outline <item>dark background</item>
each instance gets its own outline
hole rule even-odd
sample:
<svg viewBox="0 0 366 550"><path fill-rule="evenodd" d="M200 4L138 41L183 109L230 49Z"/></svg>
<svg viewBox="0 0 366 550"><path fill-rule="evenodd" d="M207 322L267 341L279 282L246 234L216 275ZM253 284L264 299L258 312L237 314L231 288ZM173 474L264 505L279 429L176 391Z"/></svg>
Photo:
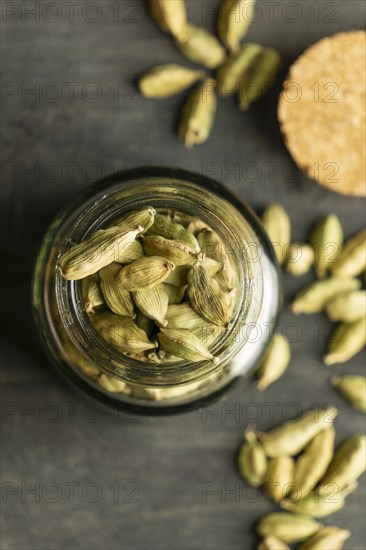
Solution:
<svg viewBox="0 0 366 550"><path fill-rule="evenodd" d="M2 2L2 181L1 296L3 409L2 414L2 512L1 549L34 549L219 550L251 549L257 544L253 524L261 515L277 508L264 497L258 496L238 478L234 460L244 430L250 420L264 431L307 408L336 403L341 410L337 421L337 442L364 429L364 417L350 408L330 387L328 381L333 373L359 373L365 358L360 355L345 365L326 367L320 362L331 327L323 315L295 318L285 309L280 322L293 347L292 365L282 379L264 393L257 392L249 383L220 402L183 415L159 418L140 417L98 409L63 381L38 348L38 339L32 328L29 292L32 266L39 242L56 212L93 180L117 170L136 166L164 164L215 176L259 211L274 200L282 202L292 216L294 240L305 240L310 226L318 217L334 212L340 216L347 236L363 227L366 208L362 199L339 196L315 184L297 172L282 142L275 113L280 86L245 114L239 113L232 98L221 102L212 136L206 144L187 152L176 136L177 114L185 95L161 101L142 100L134 85L136 75L157 63L185 62L168 39L153 23L142 0L93 2L13 2ZM313 42L339 31L364 28L366 7L363 1L331 2L260 2L258 19L252 26L246 39L277 48L285 59L280 81L293 60ZM352 533L344 548L365 549L365 487L362 479L358 491L348 497L346 509L323 521L351 529ZM187 1L190 20L213 30L218 1ZM285 278L286 299L313 277ZM36 8L36 16L24 12Z"/></svg>

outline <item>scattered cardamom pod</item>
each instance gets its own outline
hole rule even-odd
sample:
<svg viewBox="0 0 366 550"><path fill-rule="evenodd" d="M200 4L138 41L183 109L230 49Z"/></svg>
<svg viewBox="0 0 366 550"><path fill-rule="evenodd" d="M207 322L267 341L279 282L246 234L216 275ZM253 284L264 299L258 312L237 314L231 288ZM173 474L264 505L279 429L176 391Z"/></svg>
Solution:
<svg viewBox="0 0 366 550"><path fill-rule="evenodd" d="M315 268L318 278L325 278L329 269L333 263L337 261L341 251L343 243L343 230L340 222L338 218L335 214L331 214L319 222L315 227L310 237L310 241L313 247L315 254Z"/></svg>
<svg viewBox="0 0 366 550"><path fill-rule="evenodd" d="M230 54L222 66L218 69L217 76L217 83L218 93L223 96L229 95L238 91L239 82L242 75L250 70L263 49L262 47L256 44L249 43L242 46L238 52L234 54Z"/></svg>
<svg viewBox="0 0 366 550"><path fill-rule="evenodd" d="M99 385L109 392L114 393L128 393L128 387L126 383L114 377L105 374L101 374L98 379Z"/></svg>
<svg viewBox="0 0 366 550"><path fill-rule="evenodd" d="M335 429L331 426L319 432L309 443L304 451L296 461L293 482L293 487L289 493L292 502L306 497L317 484L324 475L333 457L334 453Z"/></svg>
<svg viewBox="0 0 366 550"><path fill-rule="evenodd" d="M245 36L254 17L255 4L255 0L223 0L218 17L218 33L221 40L225 46L229 51L236 52L240 49L240 42Z"/></svg>
<svg viewBox="0 0 366 550"><path fill-rule="evenodd" d="M262 536L273 536L277 537L282 541L289 544L303 541L318 531L323 526L311 517L303 515L281 512L273 512L261 518L257 525L257 531Z"/></svg>
<svg viewBox="0 0 366 550"><path fill-rule="evenodd" d="M349 360L363 349L366 344L366 317L352 323L340 323L329 340L327 353L323 358L325 365L332 365L338 363L343 363Z"/></svg>
<svg viewBox="0 0 366 550"><path fill-rule="evenodd" d="M329 301L341 293L343 293L359 289L361 286L361 282L356 279L343 279L331 278L325 280L312 283L300 291L295 297L295 299L291 306L292 313L299 314L305 313L308 314L321 312Z"/></svg>
<svg viewBox="0 0 366 550"><path fill-rule="evenodd" d="M362 412L366 412L366 379L364 376L352 375L344 375L342 376L334 376L331 380L331 384L342 394L345 399L350 402L353 408Z"/></svg>
<svg viewBox="0 0 366 550"><path fill-rule="evenodd" d="M145 253L149 256L162 256L173 263L177 266L181 265L197 263L198 254L194 249L178 241L167 239L158 235L150 235L143 238L143 248Z"/></svg>
<svg viewBox="0 0 366 550"><path fill-rule="evenodd" d="M300 276L307 273L311 268L314 262L314 252L313 248L309 245L300 243L291 243L287 249L286 260L286 268L289 273L294 276Z"/></svg>
<svg viewBox="0 0 366 550"><path fill-rule="evenodd" d="M134 241L137 235L141 233L142 227L132 231L124 232L116 226L108 229L96 231L92 236L86 239L79 244L73 246L64 253L59 260L59 268L63 277L68 280L79 280L95 273L105 266L113 262L123 248L130 243Z"/></svg>
<svg viewBox="0 0 366 550"><path fill-rule="evenodd" d="M82 294L84 302L85 311L90 314L95 314L95 308L99 307L105 303L99 284L97 275L92 275L83 279L82 280Z"/></svg>
<svg viewBox="0 0 366 550"><path fill-rule="evenodd" d="M163 31L170 34L175 37L181 36L185 36L186 32L187 22L186 9L184 0L149 0L149 3L152 16Z"/></svg>
<svg viewBox="0 0 366 550"><path fill-rule="evenodd" d="M215 69L223 63L226 57L226 51L214 35L205 30L205 29L192 24L187 24L184 35L178 36L175 42L178 48L189 60L202 65L210 69Z"/></svg>
<svg viewBox="0 0 366 550"><path fill-rule="evenodd" d="M151 342L144 331L137 326L132 319L115 314L111 312L103 312L103 313L96 315L94 326L97 331L104 340L115 347L119 350L125 353L137 353L158 347L157 342Z"/></svg>
<svg viewBox="0 0 366 550"><path fill-rule="evenodd" d="M324 526L316 533L304 542L298 547L298 550L342 550L345 541L350 537L351 533L347 530L341 529L335 526Z"/></svg>
<svg viewBox="0 0 366 550"><path fill-rule="evenodd" d="M264 481L264 487L270 498L276 502L281 502L287 495L291 487L291 484L293 480L294 468L294 459L287 455L277 457L269 459L267 472Z"/></svg>
<svg viewBox="0 0 366 550"><path fill-rule="evenodd" d="M241 445L238 458L238 464L239 472L242 478L251 484L260 485L262 484L266 474L267 468L267 459L262 445L258 441L254 431L248 431L245 435L245 442Z"/></svg>
<svg viewBox="0 0 366 550"><path fill-rule="evenodd" d="M155 67L140 77L139 83L140 91L145 97L152 98L165 98L176 94L188 88L193 84L204 77L204 72L199 70L193 70L177 64L168 64Z"/></svg>
<svg viewBox="0 0 366 550"><path fill-rule="evenodd" d="M243 111L247 111L252 103L260 99L268 90L274 86L281 64L281 58L279 53L275 50L271 48L264 48L255 63L251 72L243 74L239 82L238 93L239 108Z"/></svg>
<svg viewBox="0 0 366 550"><path fill-rule="evenodd" d="M268 206L265 210L262 216L262 222L267 233L272 243L277 260L280 266L283 264L286 258L286 250L291 238L291 226L289 217L287 213L281 205L275 203Z"/></svg>
<svg viewBox="0 0 366 550"><path fill-rule="evenodd" d="M179 357L188 361L196 362L209 359L213 361L216 365L220 361L218 357L214 357L200 339L191 332L187 330L175 329L162 329L158 335L159 340L162 346L167 352Z"/></svg>
<svg viewBox="0 0 366 550"><path fill-rule="evenodd" d="M117 274L121 271L121 266L117 263L113 262L100 270L101 286L105 302L111 311L116 314L129 317L134 318L135 314L134 309L134 304L130 292L121 287L117 286L116 280Z"/></svg>
<svg viewBox="0 0 366 550"><path fill-rule="evenodd" d="M275 457L287 454L293 456L300 452L317 433L326 428L333 423L338 411L335 407L331 406L326 409L314 410L308 411L295 421L288 421L269 432L258 434L268 456Z"/></svg>
<svg viewBox="0 0 366 550"><path fill-rule="evenodd" d="M331 489L336 487L340 489L355 481L364 473L366 466L366 436L362 435L354 435L341 444L336 451L333 459L328 468L328 469L320 483L319 490L320 494L326 494Z"/></svg>
<svg viewBox="0 0 366 550"><path fill-rule="evenodd" d="M163 257L155 256L148 257L145 257L130 264L120 270L116 279L117 285L122 287L130 291L134 291L141 290L145 288L151 288L160 283L161 283L168 277L169 273L175 269L175 265Z"/></svg>
<svg viewBox="0 0 366 550"><path fill-rule="evenodd" d="M344 507L346 496L352 492L357 488L357 482L352 482L344 487L345 488L336 491L334 486L330 487L329 492L326 494L319 495L318 489L313 490L304 498L295 502L283 500L280 505L284 509L296 513L307 515L318 518L327 516L336 512Z"/></svg>
<svg viewBox="0 0 366 550"><path fill-rule="evenodd" d="M114 226L120 228L127 232L140 228L142 228L141 233L144 233L153 225L156 213L155 209L150 206L142 210L133 212L128 214L118 221L118 223Z"/></svg>
<svg viewBox="0 0 366 550"><path fill-rule="evenodd" d="M165 238L170 240L177 241L189 247L195 251L200 253L200 247L195 236L190 232L182 225L176 222L171 221L165 216L158 214L155 217L154 223L151 227L147 233L147 235L158 235Z"/></svg>
<svg viewBox="0 0 366 550"><path fill-rule="evenodd" d="M155 321L159 326L164 327L168 324L168 322L165 317L168 309L168 297L164 289L163 284L158 284L151 288L148 288L133 292L133 297L136 305L141 312L147 317Z"/></svg>
<svg viewBox="0 0 366 550"><path fill-rule="evenodd" d="M217 100L215 92L215 81L208 78L199 86L190 93L186 102L183 108L181 119L179 125L179 135L184 142L187 148L191 148L195 145L204 143L208 139L214 123L217 107Z"/></svg>
<svg viewBox="0 0 366 550"><path fill-rule="evenodd" d="M366 230L364 230L346 241L342 250L338 258L338 261L331 266L331 272L333 276L342 278L355 277L362 273L366 267Z"/></svg>
<svg viewBox="0 0 366 550"><path fill-rule="evenodd" d="M207 321L216 325L228 326L230 320L229 317L228 306L224 294L215 279L211 278L200 264L196 263L188 272L188 293L193 309L202 317Z"/></svg>
<svg viewBox="0 0 366 550"><path fill-rule="evenodd" d="M276 537L272 536L268 536L263 539L259 545L257 550L291 550L289 546L281 541Z"/></svg>
<svg viewBox="0 0 366 550"><path fill-rule="evenodd" d="M271 384L279 378L280 378L287 368L290 362L291 356L290 346L287 340L279 332L273 336L272 341L268 347L262 362L257 370L258 380L256 384L257 389L264 390Z"/></svg>
<svg viewBox="0 0 366 550"><path fill-rule="evenodd" d="M337 296L326 304L325 311L331 321L335 322L339 321L347 323L351 323L358 320L363 317L366 317L366 291L362 290L358 291L352 291L347 293L343 293Z"/></svg>

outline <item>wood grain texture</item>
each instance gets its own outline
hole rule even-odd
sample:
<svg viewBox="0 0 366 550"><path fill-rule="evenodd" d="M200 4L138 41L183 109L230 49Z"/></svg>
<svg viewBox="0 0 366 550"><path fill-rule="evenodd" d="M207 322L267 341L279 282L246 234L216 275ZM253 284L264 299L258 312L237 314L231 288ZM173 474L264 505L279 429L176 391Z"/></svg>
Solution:
<svg viewBox="0 0 366 550"><path fill-rule="evenodd" d="M40 15L39 21L24 13L21 2L4 2L1 41L3 78L2 129L2 233L1 250L2 428L1 463L3 488L1 550L89 549L128 550L234 550L255 548L254 523L261 515L276 508L245 485L236 474L235 459L244 428L252 420L263 431L304 409L333 402L341 408L337 424L337 442L364 429L364 416L352 410L328 384L333 373L359 373L365 357L360 355L343 367L325 368L320 361L331 328L322 315L295 319L285 307L281 322L293 344L293 361L282 381L260 394L249 383L229 395L226 400L183 415L164 418L137 417L97 408L60 378L41 352L31 321L29 292L32 266L40 239L57 210L94 179L118 169L135 166L164 164L206 173L223 182L260 212L273 199L282 202L292 216L294 240L305 240L310 226L317 218L333 210L341 219L348 237L364 223L364 203L358 199L341 197L315 184L297 172L283 144L275 116L279 87L245 114L239 114L233 99L222 100L212 138L204 145L187 152L176 136L177 112L184 100L184 94L161 102L143 100L134 89L135 75L158 63L183 61L179 53L151 20L143 0L112 2L104 0L84 10L76 2L73 23L63 2ZM290 63L310 44L329 34L364 27L365 7L363 2L297 2L299 16L281 0L271 21L266 3L259 0L261 14L250 30L247 39L278 48L284 58L283 78ZM358 491L348 497L347 508L325 521L353 531L344 548L360 550L366 546L363 514L365 487L362 479ZM188 0L189 19L212 30L219 1L203 2ZM293 278L285 276L286 301L311 277ZM119 21L113 20L118 8ZM36 495L26 492L35 487Z"/></svg>

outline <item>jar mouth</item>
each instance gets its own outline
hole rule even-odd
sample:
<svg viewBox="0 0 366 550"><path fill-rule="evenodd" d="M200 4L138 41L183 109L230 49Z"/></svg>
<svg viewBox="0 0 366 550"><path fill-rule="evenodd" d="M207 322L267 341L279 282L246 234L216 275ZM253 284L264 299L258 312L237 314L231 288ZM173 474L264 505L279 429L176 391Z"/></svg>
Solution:
<svg viewBox="0 0 366 550"><path fill-rule="evenodd" d="M256 322L262 307L263 293L263 276L261 258L253 258L251 246L259 252L260 246L258 237L250 224L234 205L212 190L196 182L167 177L148 177L117 182L109 188L108 193L102 192L94 197L77 212L73 226L60 248L59 257L71 244L80 242L99 229L104 228L128 213L151 206L158 210L164 209L173 210L196 216L215 229L223 240L228 243L236 259L240 283L237 296L238 305L230 329L226 330L210 348L211 352L220 358L220 363L214 364L211 360L194 363L182 360L176 363L164 362L157 364L145 363L129 357L123 354L105 342L96 331L82 305L80 282L76 281L65 281L57 267L55 275L55 290L57 304L62 323L70 339L80 352L103 371L129 383L154 387L171 387L198 382L228 369L232 358L245 347L247 339L242 332L242 324Z"/></svg>

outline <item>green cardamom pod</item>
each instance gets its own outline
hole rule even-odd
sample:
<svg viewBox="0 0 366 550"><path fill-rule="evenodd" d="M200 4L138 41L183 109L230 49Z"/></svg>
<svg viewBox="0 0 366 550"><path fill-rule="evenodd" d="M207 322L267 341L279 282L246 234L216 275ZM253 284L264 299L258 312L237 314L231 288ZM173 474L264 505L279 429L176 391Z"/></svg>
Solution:
<svg viewBox="0 0 366 550"><path fill-rule="evenodd" d="M334 455L334 449L335 431L333 427L329 427L318 433L310 442L306 447L304 451L296 461L293 482L293 487L290 491L290 496L292 501L306 497L317 484L324 475Z"/></svg>
<svg viewBox="0 0 366 550"><path fill-rule="evenodd" d="M197 240L201 250L208 257L214 260L222 265L224 265L227 260L227 255L225 245L217 233L212 230L204 229L197 234Z"/></svg>
<svg viewBox="0 0 366 550"><path fill-rule="evenodd" d="M289 273L294 276L300 276L307 273L311 268L314 262L314 252L313 248L309 245L300 243L291 243L287 249L286 260L286 268Z"/></svg>
<svg viewBox="0 0 366 550"><path fill-rule="evenodd" d="M238 459L238 464L239 472L242 478L251 484L260 485L262 484L266 474L267 468L267 459L263 447L258 441L254 432L248 431L245 436L246 439L240 448Z"/></svg>
<svg viewBox="0 0 366 550"><path fill-rule="evenodd" d="M189 246L178 241L167 239L158 235L150 235L143 238L143 248L145 253L149 256L162 256L173 263L177 266L191 263L192 264L196 262L199 255L196 251Z"/></svg>
<svg viewBox="0 0 366 550"><path fill-rule="evenodd" d="M176 41L176 45L183 55L187 57L189 60L204 66L210 69L215 69L223 63L226 57L226 53L225 49L214 35L210 33L205 29L192 24L187 24L186 29L184 34L177 37Z"/></svg>
<svg viewBox="0 0 366 550"><path fill-rule="evenodd" d="M257 525L257 531L262 536L273 536L277 537L282 541L289 544L303 541L311 536L319 530L323 526L311 517L299 514L285 513L281 513L273 512L261 518Z"/></svg>
<svg viewBox="0 0 366 550"><path fill-rule="evenodd" d="M239 82L243 74L251 70L254 63L263 49L262 47L256 44L249 43L242 46L238 52L234 54L230 54L222 66L218 69L217 76L217 83L218 93L223 96L232 94L238 91Z"/></svg>
<svg viewBox="0 0 366 550"><path fill-rule="evenodd" d="M59 261L59 268L63 277L68 280L79 280L95 273L105 266L113 262L122 250L130 243L134 241L137 235L141 233L141 227L134 230L125 232L117 227L114 227L109 229L96 231L92 236L86 239L79 244L73 246L63 253Z"/></svg>
<svg viewBox="0 0 366 550"><path fill-rule="evenodd" d="M336 451L333 459L329 466L327 471L320 483L319 490L321 494L326 494L330 489L335 487L340 489L355 481L364 473L366 466L366 436L362 435L355 435L343 442Z"/></svg>
<svg viewBox="0 0 366 550"><path fill-rule="evenodd" d="M347 323L351 323L360 319L361 318L366 316L366 291L359 290L361 291L352 291L347 293L343 293L337 296L326 304L325 310L330 320L334 322L340 321Z"/></svg>
<svg viewBox="0 0 366 550"><path fill-rule="evenodd" d="M333 485L327 494L319 495L318 489L313 490L304 498L295 502L287 501L285 500L281 502L281 507L286 510L296 513L307 515L318 518L327 516L336 512L344 507L346 496L352 492L357 488L357 482L352 482L340 490L334 490L336 489Z"/></svg>
<svg viewBox="0 0 366 550"><path fill-rule="evenodd" d="M147 317L155 321L160 326L165 327L168 323L165 317L168 309L168 297L162 284L158 284L153 287L133 292L133 297L136 305L141 312Z"/></svg>
<svg viewBox="0 0 366 550"><path fill-rule="evenodd" d="M352 323L342 323L337 327L328 343L328 348L327 353L324 357L323 360L326 365L332 365L338 363L343 363L349 360L363 349L366 344L366 317Z"/></svg>
<svg viewBox="0 0 366 550"><path fill-rule="evenodd" d="M121 266L117 263L112 263L100 270L101 287L106 304L113 313L124 316L134 318L135 314L134 309L134 304L130 292L121 287L117 286L116 280L117 274L121 271Z"/></svg>
<svg viewBox="0 0 366 550"><path fill-rule="evenodd" d="M163 215L157 214L155 217L154 223L146 234L151 235L157 235L165 238L170 240L177 241L191 248L197 252L200 252L200 248L196 238L193 234L186 229L180 224L172 221Z"/></svg>
<svg viewBox="0 0 366 550"><path fill-rule="evenodd" d="M191 92L183 108L181 119L179 125L179 135L184 142L187 148L191 148L195 145L204 143L208 138L211 132L214 123L217 107L217 100L215 92L215 88L216 82L212 79L206 79L203 83Z"/></svg>
<svg viewBox="0 0 366 550"><path fill-rule="evenodd" d="M237 52L240 47L240 42L246 34L253 19L255 12L255 0L223 0L218 17L218 33L221 40L227 49L232 52Z"/></svg>
<svg viewBox="0 0 366 550"><path fill-rule="evenodd" d="M116 279L117 285L122 287L127 290L132 291L137 291L146 288L151 288L160 283L162 283L175 268L174 264L163 257L155 256L148 257L145 257L130 264L120 270Z"/></svg>
<svg viewBox="0 0 366 550"><path fill-rule="evenodd" d="M158 335L160 343L167 352L179 357L188 361L195 362L210 359L217 365L220 361L218 357L214 357L211 353L199 338L187 330L175 329L162 329Z"/></svg>
<svg viewBox="0 0 366 550"><path fill-rule="evenodd" d="M343 244L343 230L340 222L338 218L334 213L317 223L311 235L310 240L315 252L315 268L318 278L325 278L331 265L338 260Z"/></svg>
<svg viewBox="0 0 366 550"><path fill-rule="evenodd" d="M263 539L260 543L257 550L291 550L289 546L281 541L276 537L272 536L268 536Z"/></svg>
<svg viewBox="0 0 366 550"><path fill-rule="evenodd" d="M252 71L243 74L240 80L238 90L238 98L240 110L244 111L248 110L251 104L261 98L267 91L273 87L277 78L281 64L281 58L279 53L275 50L271 48L265 48L260 54L253 67Z"/></svg>
<svg viewBox="0 0 366 550"><path fill-rule="evenodd" d="M188 88L193 84L204 77L204 71L190 69L180 65L174 64L168 64L166 65L158 66L152 69L140 77L139 83L140 91L145 97L152 98L165 98L176 94Z"/></svg>
<svg viewBox="0 0 366 550"><path fill-rule="evenodd" d="M353 277L357 276L365 270L366 266L366 230L364 230L348 240L347 240L338 258L338 261L331 266L331 272L333 276L342 278Z"/></svg>
<svg viewBox="0 0 366 550"><path fill-rule="evenodd" d="M279 333L274 335L274 336L267 350L263 360L259 367L257 372L258 376L258 380L256 384L257 388L262 391L279 378L280 378L287 368L290 362L291 356L290 346L287 340Z"/></svg>
<svg viewBox="0 0 366 550"><path fill-rule="evenodd" d="M187 230L193 234L196 237L198 233L204 229L210 229L210 228L206 223L201 220L197 219L195 219L195 220L189 223L187 227Z"/></svg>
<svg viewBox="0 0 366 550"><path fill-rule="evenodd" d="M141 259L144 255L143 249L141 243L136 240L128 244L122 248L119 249L116 255L115 261L122 264L127 264L131 263L136 260Z"/></svg>
<svg viewBox="0 0 366 550"><path fill-rule="evenodd" d="M109 392L114 393L130 393L128 386L126 383L114 377L102 373L98 379L98 382L101 387Z"/></svg>
<svg viewBox="0 0 366 550"><path fill-rule="evenodd" d="M308 314L320 312L325 307L328 302L339 294L359 289L361 286L361 282L356 279L343 279L332 278L315 282L306 287L297 294L294 301L291 306L292 313L299 314L305 313Z"/></svg>
<svg viewBox="0 0 366 550"><path fill-rule="evenodd" d="M331 380L331 384L346 398L351 404L355 409L362 412L366 412L366 379L364 376L350 375L345 375L341 376L334 376Z"/></svg>
<svg viewBox="0 0 366 550"><path fill-rule="evenodd" d="M186 32L187 22L186 9L184 0L149 0L151 15L163 31L170 34L175 37L181 36L185 36Z"/></svg>
<svg viewBox="0 0 366 550"><path fill-rule="evenodd" d="M115 314L111 312L104 312L101 314L97 315L94 325L95 328L100 335L105 341L124 353L137 353L158 347L157 342L151 342L148 338L146 333L136 325L132 319Z"/></svg>
<svg viewBox="0 0 366 550"><path fill-rule="evenodd" d="M216 325L223 326L228 326L230 320L228 306L225 295L216 280L208 275L204 267L197 263L188 271L188 293L193 309L203 318L207 321Z"/></svg>
<svg viewBox="0 0 366 550"><path fill-rule="evenodd" d="M153 225L156 213L155 209L150 206L142 210L133 212L128 214L118 221L117 225L114 227L118 227L126 231L131 231L141 227L144 229L140 233L144 233Z"/></svg>
<svg viewBox="0 0 366 550"><path fill-rule="evenodd" d="M259 437L265 449L267 455L271 457L281 456L287 454L291 456L295 455L301 451L320 431L329 427L333 422L338 412L335 407L331 406L326 409L315 410L311 410L305 413L295 421L289 421L267 433L259 433Z"/></svg>
<svg viewBox="0 0 366 550"><path fill-rule="evenodd" d="M335 526L328 526L320 528L320 530L304 542L298 547L298 550L342 550L345 541L350 537L351 533L347 530L341 529Z"/></svg>
<svg viewBox="0 0 366 550"><path fill-rule="evenodd" d="M291 234L291 225L289 217L287 213L281 205L275 203L268 206L265 210L262 216L262 222L267 233L272 243L277 260L280 266L283 264L286 258L286 253L287 247L290 242Z"/></svg>
<svg viewBox="0 0 366 550"><path fill-rule="evenodd" d="M291 484L293 480L294 468L294 459L287 455L277 457L269 459L267 472L264 481L264 487L270 498L276 502L281 502L287 495L291 487Z"/></svg>
<svg viewBox="0 0 366 550"><path fill-rule="evenodd" d="M191 329L192 334L196 335L199 339L201 341L208 347L210 346L221 336L224 331L224 327L215 325L202 321L202 324Z"/></svg>
<svg viewBox="0 0 366 550"><path fill-rule="evenodd" d="M102 292L99 285L99 278L96 274L82 279L82 294L84 302L85 311L90 314L94 314L97 307L101 306L105 303Z"/></svg>
<svg viewBox="0 0 366 550"><path fill-rule="evenodd" d="M173 305L169 306L167 311L166 318L169 324L169 328L190 330L198 327L202 327L205 322L200 315L196 313L188 302L177 305Z"/></svg>
<svg viewBox="0 0 366 550"><path fill-rule="evenodd" d="M185 286L189 283L188 282L187 278L190 267L189 265L179 265L172 271L171 271L169 275L165 281L165 283L175 287L180 287Z"/></svg>
<svg viewBox="0 0 366 550"><path fill-rule="evenodd" d="M166 284L166 282L162 284L165 292L167 296L169 306L181 304L182 301L184 296L187 289L187 285L176 287L172 286L174 285Z"/></svg>

